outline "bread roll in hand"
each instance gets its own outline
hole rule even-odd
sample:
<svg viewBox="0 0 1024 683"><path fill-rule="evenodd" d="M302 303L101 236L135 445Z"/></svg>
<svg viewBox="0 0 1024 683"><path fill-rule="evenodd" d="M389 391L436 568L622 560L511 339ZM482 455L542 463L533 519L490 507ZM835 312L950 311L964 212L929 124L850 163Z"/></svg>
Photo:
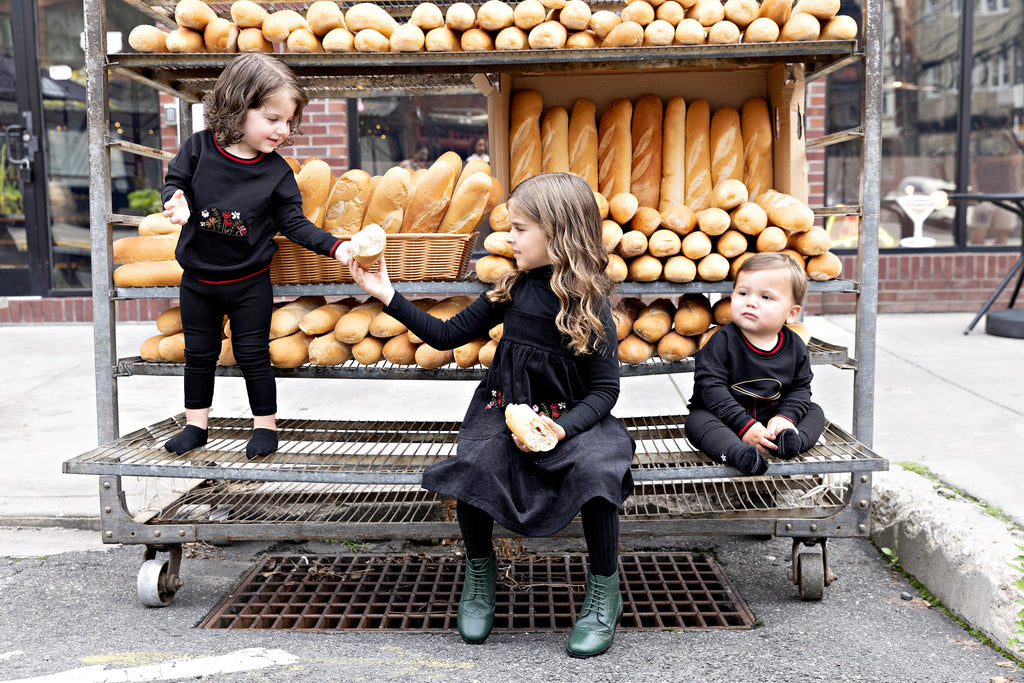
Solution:
<svg viewBox="0 0 1024 683"><path fill-rule="evenodd" d="M544 419L525 404L509 404L505 410L505 417L506 423L519 443L525 446L525 450L539 452L551 451L557 444L558 439L554 432Z"/></svg>

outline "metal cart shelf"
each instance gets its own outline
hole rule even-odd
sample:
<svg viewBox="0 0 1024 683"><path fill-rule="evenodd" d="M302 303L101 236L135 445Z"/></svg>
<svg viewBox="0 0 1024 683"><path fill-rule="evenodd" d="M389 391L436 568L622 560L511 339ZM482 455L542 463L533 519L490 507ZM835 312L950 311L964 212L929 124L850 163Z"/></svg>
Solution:
<svg viewBox="0 0 1024 683"><path fill-rule="evenodd" d="M237 420L212 420L210 444L181 458L163 451L162 443L184 425L181 415L120 438L117 381L131 375L179 375L181 367L118 357L114 346L117 299L175 298L176 288L114 288L111 283L113 226L137 224L139 218L112 213L110 186L111 150L165 158L167 153L111 140L107 108L110 74L116 73L177 98L183 104L199 101L230 55L110 54L106 50L106 0L84 0L92 246L98 448L63 464L65 473L99 475L103 541L146 545L137 588L145 605L169 605L178 589L183 542L337 537L378 538L393 534L426 539L453 533L451 505L418 487L423 467L453 452L458 422L324 422L281 420L279 453L252 463L242 455L249 425ZM877 178L881 154L881 2L865 0L861 40L719 46L556 50L486 53L277 55L296 72L312 98L488 91L509 74L625 74L657 70L686 73L720 70L760 73L779 64L811 81L850 65L862 66L862 126L806 142L812 148L853 140L861 141L862 200L854 207L815 207L816 215L858 215L863 220L854 279L811 284L811 292L852 292L857 298L856 360L843 349L813 341L813 361L851 368L854 373L853 437L832 423L815 449L790 462L774 460L764 477L739 477L733 469L712 463L685 442L681 416L654 416L624 420L639 444L633 470L637 488L622 517L624 533L642 535L667 533L780 535L794 538L791 577L804 598L820 599L831 578L825 544L829 536L866 536L872 472L887 469L887 462L870 451L872 435L879 199L877 186L863 179ZM479 380L483 368L425 371L382 364L366 367L348 364L339 367L278 370L279 377ZM121 477L187 477L194 481L172 500L152 510L129 512ZM687 292L726 293L731 283L621 283L616 292L626 296L670 296ZM398 283L399 292L427 294L479 293L486 287L473 277L454 282ZM357 294L355 284L276 285L278 296ZM623 377L692 371L692 361L654 361L622 368ZM174 3L168 0L125 0L163 24L174 28ZM405 16L417 3L401 0L378 1L396 16ZM182 140L192 128L191 107L181 105L179 127ZM211 3L216 12L226 13L229 3ZM580 534L579 523L572 523L565 533ZM593 7L620 8L600 0Z"/></svg>

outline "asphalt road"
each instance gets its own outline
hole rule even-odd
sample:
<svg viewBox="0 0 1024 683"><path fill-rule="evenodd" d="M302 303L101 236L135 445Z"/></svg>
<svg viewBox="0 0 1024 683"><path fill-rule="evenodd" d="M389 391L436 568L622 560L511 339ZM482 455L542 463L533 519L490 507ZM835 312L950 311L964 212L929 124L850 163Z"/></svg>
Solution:
<svg viewBox="0 0 1024 683"><path fill-rule="evenodd" d="M200 630L195 627L252 564L252 559L266 553L338 553L338 544L241 542L226 547L188 546L182 564L183 587L170 607L156 609L143 607L136 597L136 578L143 558L141 545L24 558L0 557L0 681L40 678L51 683L142 680L303 681L614 681L818 682L823 681L1002 683L1024 680L1024 672L993 650L981 644L939 610L929 607L903 577L893 571L867 539L834 539L829 542L832 569L839 576L820 602L803 602L787 579L791 541L783 538L764 540L715 536L697 538L623 539L624 550L704 550L713 553L755 615L759 625L752 629L619 632L610 652L589 660L572 660L563 653L567 633L494 632L483 646L465 645L455 633L220 631ZM530 551L579 550L578 540L550 539L529 542ZM394 541L373 546L373 551L448 552L452 551ZM226 654L241 657L247 670L224 674Z"/></svg>

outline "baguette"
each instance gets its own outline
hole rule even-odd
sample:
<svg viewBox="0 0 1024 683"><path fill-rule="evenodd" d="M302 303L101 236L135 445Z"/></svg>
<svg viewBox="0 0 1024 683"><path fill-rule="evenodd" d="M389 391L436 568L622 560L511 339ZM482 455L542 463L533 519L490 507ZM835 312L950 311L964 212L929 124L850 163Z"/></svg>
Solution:
<svg viewBox="0 0 1024 683"><path fill-rule="evenodd" d="M609 200L609 213L611 220L621 225L625 225L629 223L639 210L639 200L628 191L613 195Z"/></svg>
<svg viewBox="0 0 1024 683"><path fill-rule="evenodd" d="M620 18L624 22L631 21L639 24L642 26L647 26L655 20L655 10L651 3L644 0L634 0L626 5L620 12Z"/></svg>
<svg viewBox="0 0 1024 683"><path fill-rule="evenodd" d="M482 282L490 284L494 284L503 272L517 268L515 262L510 258L490 254L481 257L477 260L475 268L477 278Z"/></svg>
<svg viewBox="0 0 1024 683"><path fill-rule="evenodd" d="M705 44L707 36L707 30L697 19L685 18L676 25L676 30L674 39L674 43L678 45L700 45Z"/></svg>
<svg viewBox="0 0 1024 683"><path fill-rule="evenodd" d="M511 228L506 203L499 203L492 209L488 218L488 222L491 229L496 232L509 232Z"/></svg>
<svg viewBox="0 0 1024 683"><path fill-rule="evenodd" d="M687 111L685 124L686 176L686 189L685 204L696 213L711 206L712 182L711 177L710 122L710 110L708 100L698 99L691 102Z"/></svg>
<svg viewBox="0 0 1024 683"><path fill-rule="evenodd" d="M149 362L162 362L165 360L160 353L159 346L160 342L170 335L161 333L148 338L141 343L139 350L139 354L142 360Z"/></svg>
<svg viewBox="0 0 1024 683"><path fill-rule="evenodd" d="M816 40L820 37L821 26L820 22L813 16L809 14L801 12L802 13L793 13L781 28L778 40L779 42L812 41Z"/></svg>
<svg viewBox="0 0 1024 683"><path fill-rule="evenodd" d="M456 182L455 191L457 192L461 186L472 174L480 172L490 175L491 171L489 163L480 159L475 159L466 162Z"/></svg>
<svg viewBox="0 0 1024 683"><path fill-rule="evenodd" d="M733 107L721 107L715 111L710 123L711 169L711 183L713 188L717 186L723 181L729 179L743 180L744 162L740 113Z"/></svg>
<svg viewBox="0 0 1024 683"><path fill-rule="evenodd" d="M715 282L724 280L728 277L730 268L729 262L725 257L718 253L711 253L697 262L697 273L699 278L704 281Z"/></svg>
<svg viewBox="0 0 1024 683"><path fill-rule="evenodd" d="M790 195L773 190L768 190L756 198L756 203L764 209L771 224L778 226L792 232L801 232L809 230L813 227L814 217L813 211L804 203Z"/></svg>
<svg viewBox="0 0 1024 683"><path fill-rule="evenodd" d="M635 104L631 125L631 137L632 157L630 183L630 193L636 196L640 207L658 208L660 199L660 188L662 176L663 130L663 106L660 98L652 93L641 97ZM639 0L627 8L644 2Z"/></svg>
<svg viewBox="0 0 1024 683"><path fill-rule="evenodd" d="M409 22L418 27L425 32L444 26L444 16L439 6L432 2L421 2L415 6L411 13Z"/></svg>
<svg viewBox="0 0 1024 683"><path fill-rule="evenodd" d="M300 28L309 29L309 25L305 18L295 10L286 9L270 13L263 21L262 30L266 39L273 43L285 43L291 32Z"/></svg>
<svg viewBox="0 0 1024 683"><path fill-rule="evenodd" d="M683 237L696 229L698 223L696 214L690 208L683 204L679 204L668 209L660 214L661 220L661 227L671 230Z"/></svg>
<svg viewBox="0 0 1024 683"><path fill-rule="evenodd" d="M203 31L210 22L217 18L217 16L213 9L201 0L178 0L175 6L174 14L176 23L180 26L192 29L198 31Z"/></svg>
<svg viewBox="0 0 1024 683"><path fill-rule="evenodd" d="M828 251L831 245L831 238L827 231L823 228L818 226L813 226L810 230L802 232L792 233L788 236L787 247L796 251L804 256L818 256Z"/></svg>
<svg viewBox="0 0 1024 683"><path fill-rule="evenodd" d="M221 340L221 350L217 361L217 365L228 367L237 365L233 350L233 341L229 338L225 338Z"/></svg>
<svg viewBox="0 0 1024 683"><path fill-rule="evenodd" d="M465 2L456 2L448 6L445 15L445 24L448 29L455 32L461 32L476 27L476 14L472 6Z"/></svg>
<svg viewBox="0 0 1024 683"><path fill-rule="evenodd" d="M744 29L758 17L759 7L757 0L726 0L724 7L725 19L731 22L741 29Z"/></svg>
<svg viewBox="0 0 1024 683"><path fill-rule="evenodd" d="M493 185L491 176L484 172L475 172L470 175L454 192L438 231L444 233L467 234L473 232L483 217L486 208L490 200Z"/></svg>
<svg viewBox="0 0 1024 683"><path fill-rule="evenodd" d="M164 335L174 334L183 330L181 321L180 306L173 306L160 313L155 321L157 329Z"/></svg>
<svg viewBox="0 0 1024 683"><path fill-rule="evenodd" d="M364 53L387 53L391 51L390 36L386 36L375 29L366 28L356 32L354 39L354 45L357 52Z"/></svg>
<svg viewBox="0 0 1024 683"><path fill-rule="evenodd" d="M311 339L307 348L308 358L311 365L318 366L334 366L343 364L352 357L350 346L337 340L332 333L326 333Z"/></svg>
<svg viewBox="0 0 1024 683"><path fill-rule="evenodd" d="M822 25L819 40L849 40L856 39L859 33L859 29L857 25L856 20L849 16L843 15L838 15L829 20Z"/></svg>
<svg viewBox="0 0 1024 683"><path fill-rule="evenodd" d="M542 155L542 173L549 173L558 172L565 173L570 172L569 153L569 116L567 110L563 107L553 107L545 113L541 123Z"/></svg>
<svg viewBox="0 0 1024 683"><path fill-rule="evenodd" d="M412 23L407 23L397 27L390 37L389 42L391 52L401 53L404 52L422 52L425 48L425 35L424 30Z"/></svg>
<svg viewBox="0 0 1024 683"><path fill-rule="evenodd" d="M746 251L748 247L747 236L737 230L730 229L719 236L715 246L715 251L728 259L731 259Z"/></svg>
<svg viewBox="0 0 1024 683"><path fill-rule="evenodd" d="M505 409L505 423L519 442L526 446L528 451L545 452L554 449L558 442L556 435L547 423L529 406L525 404L509 404Z"/></svg>
<svg viewBox="0 0 1024 683"><path fill-rule="evenodd" d="M529 41L528 34L522 29L516 26L512 26L502 30L494 38L495 50L501 51L524 50L529 49Z"/></svg>
<svg viewBox="0 0 1024 683"><path fill-rule="evenodd" d="M792 10L792 14L806 13L812 16L821 22L827 22L837 15L840 9L841 4L840 0L798 0Z"/></svg>
<svg viewBox="0 0 1024 683"><path fill-rule="evenodd" d="M544 21L546 18L547 10L539 0L523 0L517 3L513 11L513 17L514 27L524 32L527 32Z"/></svg>
<svg viewBox="0 0 1024 683"><path fill-rule="evenodd" d="M460 47L462 51L469 52L489 52L495 50L494 41L488 32L478 28L471 28L461 33L460 40Z"/></svg>
<svg viewBox="0 0 1024 683"><path fill-rule="evenodd" d="M609 10L599 10L592 13L590 27L602 42L614 28L623 22L618 14Z"/></svg>
<svg viewBox="0 0 1024 683"><path fill-rule="evenodd" d="M740 44L742 34L738 26L727 20L721 20L708 29L707 41L708 45Z"/></svg>
<svg viewBox="0 0 1024 683"><path fill-rule="evenodd" d="M768 226L757 235L756 240L756 250L759 252L778 252L783 250L787 247L788 239L786 233L782 228L775 226Z"/></svg>
<svg viewBox="0 0 1024 683"><path fill-rule="evenodd" d="M307 7L306 18L310 28L317 37L322 38L332 30L345 27L344 17L339 5L332 0L316 0Z"/></svg>
<svg viewBox="0 0 1024 683"><path fill-rule="evenodd" d="M175 260L166 260L164 261L152 261L129 263L118 266L113 272L112 276L114 284L119 287L145 287L180 286L183 271L181 267Z"/></svg>
<svg viewBox="0 0 1024 683"><path fill-rule="evenodd" d="M350 310L349 306L339 302L327 303L312 310L304 315L299 322L299 329L310 335L321 335L332 331L340 318Z"/></svg>
<svg viewBox="0 0 1024 683"><path fill-rule="evenodd" d="M451 200L455 184L462 169L462 158L453 150L441 155L426 171L423 176L417 183L409 198L401 228L402 233L437 233Z"/></svg>
<svg viewBox="0 0 1024 683"><path fill-rule="evenodd" d="M679 235L672 231L667 229L659 229L652 234L648 240L648 253L652 256L659 258L663 258L673 256L679 253L681 248L681 239Z"/></svg>
<svg viewBox="0 0 1024 683"><path fill-rule="evenodd" d="M773 20L766 17L759 17L746 27L742 38L742 42L747 43L769 43L777 41L780 33L780 26Z"/></svg>
<svg viewBox="0 0 1024 683"><path fill-rule="evenodd" d="M606 267L605 272L613 283L623 282L627 279L629 271L625 260L617 254L608 254L608 264Z"/></svg>
<svg viewBox="0 0 1024 683"><path fill-rule="evenodd" d="M363 2L351 6L345 13L345 26L352 32L356 34L365 29L375 30L389 39L398 25L396 20L383 8L373 3Z"/></svg>
<svg viewBox="0 0 1024 683"><path fill-rule="evenodd" d="M493 340L489 340L480 348L479 355L479 363L485 367L490 367L492 361L497 349L497 342Z"/></svg>
<svg viewBox="0 0 1024 683"><path fill-rule="evenodd" d="M166 44L166 39L167 33L155 26L151 25L138 25L133 28L129 34L128 43L131 48L141 53L158 53L167 51Z"/></svg>
<svg viewBox="0 0 1024 683"><path fill-rule="evenodd" d="M717 236L722 234L729 229L731 223L731 219L728 213L718 208L712 207L701 211L696 214L698 226L701 232L711 236Z"/></svg>
<svg viewBox="0 0 1024 683"><path fill-rule="evenodd" d="M743 181L747 188L749 197L755 198L773 186L773 138L768 103L764 98L751 98L744 103L741 110L741 132L743 140Z"/></svg>
<svg viewBox="0 0 1024 683"><path fill-rule="evenodd" d="M177 234L171 235L135 236L120 238L112 242L112 256L114 264L122 264L151 261L171 261L175 259L175 250L178 240Z"/></svg>
<svg viewBox="0 0 1024 683"><path fill-rule="evenodd" d="M579 98L574 102L569 119L568 135L569 139L569 171L587 181L593 191L598 192L598 132L596 120L596 108L593 102L584 98Z"/></svg>
<svg viewBox="0 0 1024 683"><path fill-rule="evenodd" d="M157 346L159 356L165 361L176 362L184 362L185 358L185 341L183 333L177 333L172 335L168 335L158 341Z"/></svg>
<svg viewBox="0 0 1024 683"><path fill-rule="evenodd" d="M631 298L623 298L617 305L613 306L611 311L616 328L617 341L621 341L632 333L632 327L644 305L640 299L629 297Z"/></svg>
<svg viewBox="0 0 1024 683"><path fill-rule="evenodd" d="M584 31L589 29L592 12L590 5L582 0L568 0L565 5L558 13L558 19L569 31Z"/></svg>
<svg viewBox="0 0 1024 683"><path fill-rule="evenodd" d="M543 110L543 101L540 93L534 90L520 90L512 94L510 106L510 127L509 140L510 162L510 190L514 189L520 182L542 172L542 142L540 128L540 117Z"/></svg>
<svg viewBox="0 0 1024 683"><path fill-rule="evenodd" d="M304 215L319 228L323 228L325 218L327 201L334 181L330 167L325 161L315 158L311 158L304 163L296 176L296 180L302 197L302 210Z"/></svg>
<svg viewBox="0 0 1024 683"><path fill-rule="evenodd" d="M793 0L762 0L758 15L759 18L767 18L771 20L780 28L786 23L790 16Z"/></svg>
<svg viewBox="0 0 1024 683"><path fill-rule="evenodd" d="M350 344L356 344L368 335L370 326L374 318L383 308L383 304L376 301L371 301L354 307L340 318L334 328L334 335L340 341Z"/></svg>
<svg viewBox="0 0 1024 683"><path fill-rule="evenodd" d="M430 315L443 321L447 320L456 315L469 305L473 300L467 296L453 296L445 299L431 307L425 311ZM411 341L415 343L422 343L422 339L410 330L408 334Z"/></svg>
<svg viewBox="0 0 1024 683"><path fill-rule="evenodd" d="M251 0L236 0L231 4L230 11L231 19L240 29L253 28L262 28L263 23L269 14L265 8Z"/></svg>
<svg viewBox="0 0 1024 683"><path fill-rule="evenodd" d="M260 52L265 53L272 53L274 50L273 44L265 38L260 28L252 27L240 29L237 40L238 51L248 53Z"/></svg>
<svg viewBox="0 0 1024 683"><path fill-rule="evenodd" d="M638 230L632 230L624 232L615 251L623 258L632 258L640 255L647 251L648 247L648 237L642 232Z"/></svg>
<svg viewBox="0 0 1024 683"><path fill-rule="evenodd" d="M661 359L668 362L680 361L695 354L698 349L697 343L694 339L682 335L674 331L669 333L659 340L656 347L656 352Z"/></svg>
<svg viewBox="0 0 1024 683"><path fill-rule="evenodd" d="M685 150L685 134L686 106L682 97L677 96L669 99L665 106L662 131L662 176L659 195L658 212L664 212L674 206L684 204L685 200L686 159Z"/></svg>
<svg viewBox="0 0 1024 683"><path fill-rule="evenodd" d="M513 7L502 0L488 0L481 5L477 11L477 26L484 31L497 32L505 28L512 26L514 22L514 12Z"/></svg>
<svg viewBox="0 0 1024 683"><path fill-rule="evenodd" d="M458 367L465 369L478 364L481 348L489 341L486 337L482 337L465 344L454 349L454 359Z"/></svg>
<svg viewBox="0 0 1024 683"><path fill-rule="evenodd" d="M297 331L292 334L271 340L269 346L271 362L274 367L281 368L296 368L309 361L309 347L312 337L304 332Z"/></svg>
<svg viewBox="0 0 1024 683"><path fill-rule="evenodd" d="M370 191L371 177L367 172L360 169L352 169L342 174L333 186L326 205L324 229L336 236L353 234L361 228Z"/></svg>
<svg viewBox="0 0 1024 683"><path fill-rule="evenodd" d="M599 191L609 200L617 194L629 192L632 163L632 138L631 133L632 103L627 99L621 98L614 101L601 115L598 130L598 150L599 160L598 175Z"/></svg>
<svg viewBox="0 0 1024 683"><path fill-rule="evenodd" d="M300 329L300 323L305 315L318 308L325 305L326 301L323 296L302 296L274 310L271 317L270 332L270 339L275 339L293 334Z"/></svg>
<svg viewBox="0 0 1024 683"><path fill-rule="evenodd" d="M665 280L678 283L684 283L693 281L696 277L696 265L693 260L681 254L671 257L665 262L663 270L663 276Z"/></svg>
<svg viewBox="0 0 1024 683"><path fill-rule="evenodd" d="M621 225L611 220L606 220L602 222L602 245L606 253L610 254L614 252L618 246L624 233Z"/></svg>
<svg viewBox="0 0 1024 683"><path fill-rule="evenodd" d="M681 251L682 255L696 262L711 253L712 247L710 238L704 231L694 231L683 237L681 244Z"/></svg>
<svg viewBox="0 0 1024 683"><path fill-rule="evenodd" d="M619 342L618 351L618 355L621 362L629 364L637 364L644 363L652 357L656 348L654 344L643 339L636 335L631 333L626 338Z"/></svg>
<svg viewBox="0 0 1024 683"><path fill-rule="evenodd" d="M623 21L613 27L602 40L602 46L623 48L638 47L642 45L644 37L644 28L639 23L631 21Z"/></svg>
<svg viewBox="0 0 1024 683"><path fill-rule="evenodd" d="M724 6L720 0L697 0L687 12L687 18L691 18L696 20L703 26L707 28L714 26L717 23L724 20L725 16Z"/></svg>
<svg viewBox="0 0 1024 683"><path fill-rule="evenodd" d="M416 362L416 351L419 345L410 341L409 336L406 331L386 339L383 345L382 350L383 357L388 361L397 365L414 365Z"/></svg>
<svg viewBox="0 0 1024 683"><path fill-rule="evenodd" d="M639 282L653 282L661 277L663 269L663 264L659 259L649 254L643 254L633 259L627 263L627 279Z"/></svg>
<svg viewBox="0 0 1024 683"><path fill-rule="evenodd" d="M657 210L650 207L639 207L631 220L630 219L629 225L633 230L638 231L649 238L662 224L662 219L661 215Z"/></svg>
<svg viewBox="0 0 1024 683"><path fill-rule="evenodd" d="M842 262L832 251L827 251L822 254L808 258L805 266L810 280L817 281L823 281L833 279L839 276L842 272Z"/></svg>
<svg viewBox="0 0 1024 683"><path fill-rule="evenodd" d="M415 350L415 360L417 365L426 369L436 369L454 362L454 350L450 349L442 350L437 349L425 343L421 343Z"/></svg>
<svg viewBox="0 0 1024 683"><path fill-rule="evenodd" d="M146 216L142 219L138 227L139 235L143 236L164 235L176 235L180 234L181 226L171 223L170 220L161 213L154 213Z"/></svg>
<svg viewBox="0 0 1024 683"><path fill-rule="evenodd" d="M734 178L729 178L717 183L713 190L712 199L713 206L724 210L729 211L748 201L749 197L749 193L743 182Z"/></svg>
<svg viewBox="0 0 1024 683"><path fill-rule="evenodd" d="M367 202L365 212L362 218L362 229L373 223L381 227L385 233L396 233L402 230L404 222L405 208L410 202L411 173L406 167L394 166L387 170L374 188Z"/></svg>
<svg viewBox="0 0 1024 683"><path fill-rule="evenodd" d="M351 346L351 352L356 361L363 365L372 365L384 359L383 353L384 341L371 336L367 336Z"/></svg>
<svg viewBox="0 0 1024 683"><path fill-rule="evenodd" d="M193 29L182 26L171 31L166 35L165 40L166 51L172 53L201 53L205 52L205 41L202 33Z"/></svg>
<svg viewBox="0 0 1024 683"><path fill-rule="evenodd" d="M513 250L506 240L506 234L501 232L491 232L485 237L483 246L488 253L508 258L512 258L513 254Z"/></svg>
<svg viewBox="0 0 1024 683"><path fill-rule="evenodd" d="M323 53L325 51L319 39L310 29L302 28L298 28L290 33L286 41L286 52L301 54L306 54Z"/></svg>
<svg viewBox="0 0 1024 683"><path fill-rule="evenodd" d="M461 50L459 34L446 26L443 26L426 32L424 48L428 52L457 52Z"/></svg>
<svg viewBox="0 0 1024 683"><path fill-rule="evenodd" d="M733 209L730 213L730 228L735 229L747 235L756 236L767 227L768 218L766 212L760 206L753 202L746 202Z"/></svg>

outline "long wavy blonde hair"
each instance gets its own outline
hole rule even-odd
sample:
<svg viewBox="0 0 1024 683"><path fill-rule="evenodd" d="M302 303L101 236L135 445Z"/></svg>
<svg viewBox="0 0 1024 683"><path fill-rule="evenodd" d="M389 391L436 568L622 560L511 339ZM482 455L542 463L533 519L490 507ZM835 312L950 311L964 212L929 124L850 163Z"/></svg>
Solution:
<svg viewBox="0 0 1024 683"><path fill-rule="evenodd" d="M547 249L553 268L551 288L561 304L556 320L557 328L569 338L569 349L575 354L590 354L606 342L605 330L601 320L602 306L613 291L613 284L606 272L608 258L602 243L602 221L591 187L580 177L566 173L551 173L535 176L521 182L510 195L507 204L542 229L548 239ZM513 287L524 271L515 269L502 274L487 297L493 302L509 301Z"/></svg>

